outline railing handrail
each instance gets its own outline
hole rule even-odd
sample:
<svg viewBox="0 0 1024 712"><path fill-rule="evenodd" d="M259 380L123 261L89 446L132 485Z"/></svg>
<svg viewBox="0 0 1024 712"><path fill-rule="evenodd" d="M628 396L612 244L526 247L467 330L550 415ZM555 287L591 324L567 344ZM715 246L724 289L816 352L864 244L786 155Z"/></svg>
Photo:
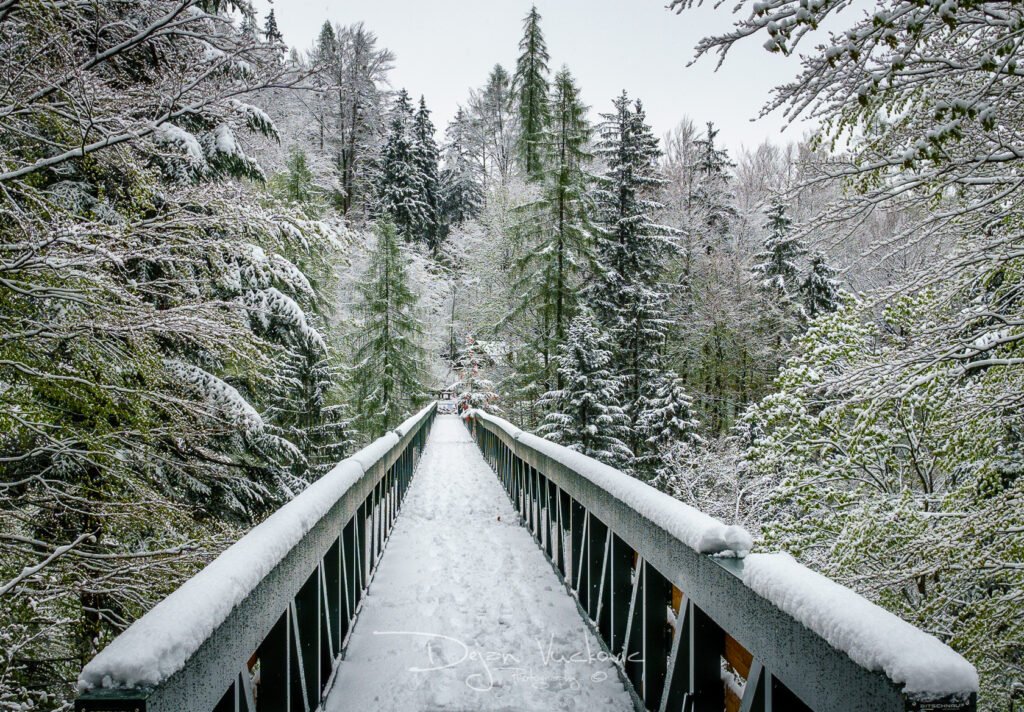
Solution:
<svg viewBox="0 0 1024 712"><path fill-rule="evenodd" d="M804 567L786 554L751 554L748 536L626 474L572 450L519 429L503 419L475 409L465 416L472 426L492 434L511 454L488 453L479 435L477 440L518 497L532 488L548 498L547 526L566 527L563 514L545 488L553 485L597 520L595 526L604 527L665 579L744 648L755 663L816 711L974 710L978 688L977 672L964 658L943 643L850 590ZM605 550L597 567L603 585L610 550ZM517 459L533 470L516 474ZM527 482L536 472L545 482ZM590 595L607 595L594 589Z"/></svg>
<svg viewBox="0 0 1024 712"><path fill-rule="evenodd" d="M204 657L204 673L214 673L225 679L207 686L223 693L287 608L338 538L341 526L350 520L400 458L437 410L435 401L394 429L347 458L259 524L125 630L82 669L78 687L87 694L102 695L102 690L143 690L149 695L168 686L196 686L183 673L197 657ZM212 691L212 697L211 710L221 697ZM165 706L149 704L149 710ZM209 669L216 660L217 672Z"/></svg>

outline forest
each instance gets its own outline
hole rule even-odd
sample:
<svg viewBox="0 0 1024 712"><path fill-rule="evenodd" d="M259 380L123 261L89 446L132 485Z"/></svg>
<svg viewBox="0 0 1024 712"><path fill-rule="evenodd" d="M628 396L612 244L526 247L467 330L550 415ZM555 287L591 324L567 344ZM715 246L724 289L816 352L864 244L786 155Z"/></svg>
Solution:
<svg viewBox="0 0 1024 712"><path fill-rule="evenodd" d="M753 41L790 59L792 80L777 87L763 111L816 120L817 129L792 142L770 142L732 153L697 101L671 132L656 136L639 96L590 96L568 66L552 66L540 12L525 5L515 66L485 65L451 122L437 126L422 88L392 86L396 57L358 17L326 17L314 46L290 48L275 19L244 0L125 0L114 3L0 0L0 710L71 710L79 669L122 630L249 529L348 455L442 392L617 468L725 522L746 526L761 551L783 551L941 639L978 667L981 709L990 712L1024 708L1024 61L1024 8L1019 3L883 0L858 15L851 0L740 0L731 31L701 40L697 62L729 62L732 46ZM665 22L685 22L695 0L670 0Z"/></svg>

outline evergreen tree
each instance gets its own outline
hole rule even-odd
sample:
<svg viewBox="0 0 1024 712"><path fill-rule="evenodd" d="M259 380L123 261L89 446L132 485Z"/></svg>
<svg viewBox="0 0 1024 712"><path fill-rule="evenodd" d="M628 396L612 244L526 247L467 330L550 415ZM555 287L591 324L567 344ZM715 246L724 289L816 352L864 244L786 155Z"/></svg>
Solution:
<svg viewBox="0 0 1024 712"><path fill-rule="evenodd" d="M339 49L337 36L330 21L325 21L322 27L316 43L316 55L317 60L325 64L330 64L336 59Z"/></svg>
<svg viewBox="0 0 1024 712"><path fill-rule="evenodd" d="M428 205L423 202L422 177L417 165L416 148L412 135L413 114L407 92L403 90L399 93L392 115L389 134L382 152L378 190L379 211L393 222L399 233L407 241L419 240L421 227L430 223L431 218Z"/></svg>
<svg viewBox="0 0 1024 712"><path fill-rule="evenodd" d="M481 368L485 361L486 354L478 341L472 337L467 336L465 345L454 366L460 375L460 379L455 385L458 395L457 399L460 412L472 408L485 408L492 412L501 412L495 403L499 397L493 382L481 375Z"/></svg>
<svg viewBox="0 0 1024 712"><path fill-rule="evenodd" d="M806 251L797 239L791 233L792 220L788 217L786 205L776 196L772 200L766 211L767 221L764 226L767 234L763 243L763 251L756 255L757 262L752 269L754 276L759 279L762 286L780 296L788 298L796 293L799 270L798 260Z"/></svg>
<svg viewBox="0 0 1024 712"><path fill-rule="evenodd" d="M840 303L841 294L836 271L827 264L825 256L819 252L814 254L811 260L807 276L800 286L800 292L802 297L804 314L807 319L813 319L821 315L836 311Z"/></svg>
<svg viewBox="0 0 1024 712"><path fill-rule="evenodd" d="M521 210L520 230L526 235L527 247L517 266L517 282L514 291L519 299L514 315L531 314L532 337L526 345L530 355L540 359L540 367L528 375L528 388L534 386L533 379L541 379L542 392L562 387L555 363L555 356L566 337L567 327L576 303L582 272L590 263L587 187L590 177L586 169L592 157L586 149L591 133L587 118L587 108L581 101L578 89L568 69L563 68L556 75L550 103L552 110L552 127L545 136L542 193L539 199Z"/></svg>
<svg viewBox="0 0 1024 712"><path fill-rule="evenodd" d="M259 34L256 17L252 11L243 13L240 26L241 33L244 37L255 40Z"/></svg>
<svg viewBox="0 0 1024 712"><path fill-rule="evenodd" d="M289 200L299 203L309 203L315 196L315 187L314 176L308 165L307 157L304 151L296 147L293 147L286 162L286 170L272 179L271 186L280 195Z"/></svg>
<svg viewBox="0 0 1024 712"><path fill-rule="evenodd" d="M384 222L376 227L377 242L366 274L359 288L361 297L360 312L362 320L356 342L352 375L352 387L358 432L365 438L376 438L395 426L421 403L424 396L423 373L424 353L420 343L424 330L415 313L417 298L409 287L404 260L394 225Z"/></svg>
<svg viewBox="0 0 1024 712"><path fill-rule="evenodd" d="M417 238L425 242L431 250L436 250L440 244L441 232L439 221L440 205L440 184L438 172L439 153L434 136L435 130L425 103L425 99L421 96L418 109L415 114L412 126L413 152L413 161L417 176L416 182L419 188L423 215L422 222L417 229Z"/></svg>
<svg viewBox="0 0 1024 712"><path fill-rule="evenodd" d="M472 153L472 125L465 111L460 106L446 130L445 164L440 176L439 226L443 237L452 226L456 226L478 215L482 207L484 196L477 176Z"/></svg>
<svg viewBox="0 0 1024 712"><path fill-rule="evenodd" d="M566 342L562 345L558 359L558 367L564 387L545 394L544 403L551 410L539 432L546 438L613 466L623 468L628 467L633 456L626 442L629 436L629 421L619 402L619 383L614 374L612 366L611 339L602 331L589 311L583 310L571 322Z"/></svg>
<svg viewBox="0 0 1024 712"><path fill-rule="evenodd" d="M646 397L662 375L662 354L670 322L664 316L665 295L659 281L671 230L653 223L654 213L662 207L656 199L664 182L659 173L660 150L639 102L633 106L625 92L614 101L615 112L603 115L597 152L605 161L606 169L594 194L598 209L599 226L596 243L597 270L587 290L588 302L594 305L602 325L615 339L615 366L622 383L622 401L633 428L629 443L634 453L641 455L644 446L639 427Z"/></svg>
<svg viewBox="0 0 1024 712"><path fill-rule="evenodd" d="M524 33L519 45L520 53L513 78L512 85L520 120L520 133L518 143L518 153L524 170L530 179L541 178L544 158L543 142L550 119L548 100L549 83L548 78L548 63L550 58L539 24L541 18L534 5L523 21Z"/></svg>
<svg viewBox="0 0 1024 712"><path fill-rule="evenodd" d="M738 216L730 186L732 178L730 172L735 166L729 158L726 150L716 147L715 140L719 132L714 127L713 122L708 122L706 136L693 142L698 153L697 170L697 180L690 201L697 213L697 226L702 233L700 237L704 241L706 251L710 253L724 242L732 224Z"/></svg>
<svg viewBox="0 0 1024 712"><path fill-rule="evenodd" d="M692 400L680 379L664 373L649 389L650 394L642 405L641 416L638 424L645 453L637 463L641 469L655 476L667 474L662 466L665 451L681 443L695 444L702 441L698 433L699 421L694 417Z"/></svg>
<svg viewBox="0 0 1024 712"><path fill-rule="evenodd" d="M265 19L263 34L265 40L268 44L277 45L283 45L284 39L278 27L274 11L275 10L271 9Z"/></svg>

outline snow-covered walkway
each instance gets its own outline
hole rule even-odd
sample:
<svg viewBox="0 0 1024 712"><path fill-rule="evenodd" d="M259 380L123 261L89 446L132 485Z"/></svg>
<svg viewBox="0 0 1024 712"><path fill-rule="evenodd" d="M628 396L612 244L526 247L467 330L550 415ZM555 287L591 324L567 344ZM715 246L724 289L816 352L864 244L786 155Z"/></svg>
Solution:
<svg viewBox="0 0 1024 712"><path fill-rule="evenodd" d="M633 710L633 705L615 670L529 533L520 524L508 498L457 416L439 415L436 420L416 474L356 624L349 647L325 706L328 712L347 710L409 711L420 710Z"/></svg>

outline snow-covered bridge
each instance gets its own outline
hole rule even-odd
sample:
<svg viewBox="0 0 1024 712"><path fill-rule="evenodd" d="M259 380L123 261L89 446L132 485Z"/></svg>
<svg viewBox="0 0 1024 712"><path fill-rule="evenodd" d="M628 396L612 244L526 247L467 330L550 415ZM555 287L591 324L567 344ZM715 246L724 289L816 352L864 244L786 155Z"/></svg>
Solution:
<svg viewBox="0 0 1024 712"><path fill-rule="evenodd" d="M264 712L371 710L526 710L835 711L974 710L978 676L972 667L944 644L782 555L749 554L751 538L617 471L476 411L465 424L454 416L436 416L433 404L340 465L247 535L118 637L83 669L77 710Z"/></svg>

